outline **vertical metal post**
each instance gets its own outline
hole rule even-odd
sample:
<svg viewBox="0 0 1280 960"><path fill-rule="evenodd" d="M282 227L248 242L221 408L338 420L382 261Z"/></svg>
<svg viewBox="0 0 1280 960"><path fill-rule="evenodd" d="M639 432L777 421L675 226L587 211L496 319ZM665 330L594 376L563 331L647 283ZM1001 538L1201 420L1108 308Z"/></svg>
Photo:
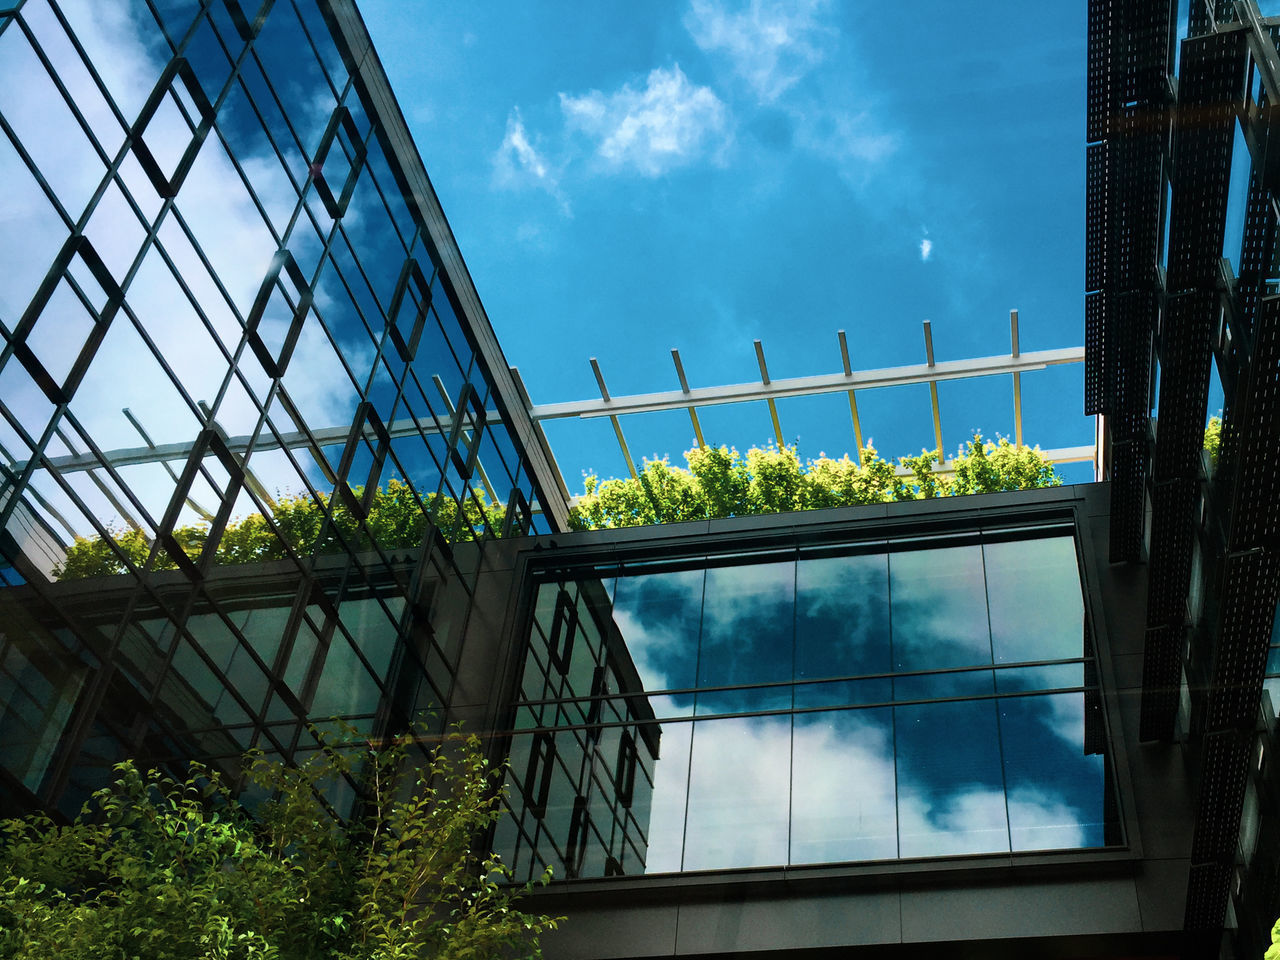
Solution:
<svg viewBox="0 0 1280 960"><path fill-rule="evenodd" d="M683 394L688 394L690 390L678 349L672 348L671 353ZM691 405L687 409L695 434L696 439L700 448L705 448L706 446L695 407Z"/></svg>
<svg viewBox="0 0 1280 960"><path fill-rule="evenodd" d="M552 467L559 489L566 504L571 500L571 495L565 482L563 474L557 463L548 438L540 421L533 419L532 424L538 439ZM532 401L517 367L509 366L509 370L526 411L531 410L533 406Z"/></svg>
<svg viewBox="0 0 1280 960"><path fill-rule="evenodd" d="M939 403L936 380L930 380L929 384L936 443L940 459L945 459L940 421ZM931 331L931 321L926 319L923 323L927 365L932 368L935 364Z"/></svg>
<svg viewBox="0 0 1280 960"><path fill-rule="evenodd" d="M614 414L609 417L632 479L638 479L638 474L628 448L620 425L619 418ZM596 379L602 399L607 403L611 400L596 357L590 357L589 361Z"/></svg>
<svg viewBox="0 0 1280 960"><path fill-rule="evenodd" d="M862 464L861 454L864 445L855 395L855 391L851 389L847 392L855 437L857 463ZM845 331L841 329L837 331L840 348L844 374L847 378L852 376L852 370Z"/></svg>
<svg viewBox="0 0 1280 960"><path fill-rule="evenodd" d="M1015 444L1020 449L1023 443L1022 434L1022 417L1020 379L1020 373L1015 372L1012 374L1013 380L1014 414L1015 422ZM1011 357L1016 360L1019 356L1019 341L1018 310L1013 308L1010 312L1011 346Z"/></svg>
<svg viewBox="0 0 1280 960"><path fill-rule="evenodd" d="M782 449L785 445L775 401L771 398L766 398L771 417L778 448ZM753 341L763 385L768 386L770 382L766 364L761 340L757 339Z"/></svg>

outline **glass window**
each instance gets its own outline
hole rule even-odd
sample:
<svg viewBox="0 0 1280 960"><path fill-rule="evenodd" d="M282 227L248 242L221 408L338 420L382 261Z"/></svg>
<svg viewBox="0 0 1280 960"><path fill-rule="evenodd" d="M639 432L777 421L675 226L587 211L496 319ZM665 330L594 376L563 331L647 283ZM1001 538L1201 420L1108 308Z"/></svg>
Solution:
<svg viewBox="0 0 1280 960"><path fill-rule="evenodd" d="M893 668L898 671L935 670L941 668L970 666L992 662L981 547L973 545L896 552L889 555Z"/></svg>
<svg viewBox="0 0 1280 960"><path fill-rule="evenodd" d="M887 709L829 711L797 714L794 719L792 747L790 842L789 863L811 863L891 859L898 856L896 780L893 713Z"/></svg>
<svg viewBox="0 0 1280 960"><path fill-rule="evenodd" d="M787 863L789 779L778 774L789 767L791 742L790 716L789 715L699 721L694 724L683 864L684 870L755 866Z"/></svg>
<svg viewBox="0 0 1280 960"><path fill-rule="evenodd" d="M1082 655L1084 609L1074 539L1069 536L987 544L983 546L990 610L992 647L995 663L1077 658Z"/></svg>
<svg viewBox="0 0 1280 960"><path fill-rule="evenodd" d="M525 879L539 875L542 862L562 863L569 875L592 876L1091 848L1121 842L1109 770L1074 538L1063 533L1015 538L1007 531L989 537L801 549L796 559L738 555L564 572L537 590L523 679L513 751L537 757L555 747L555 766L529 773L513 811L524 831L500 830ZM520 844L536 832L536 849Z"/></svg>

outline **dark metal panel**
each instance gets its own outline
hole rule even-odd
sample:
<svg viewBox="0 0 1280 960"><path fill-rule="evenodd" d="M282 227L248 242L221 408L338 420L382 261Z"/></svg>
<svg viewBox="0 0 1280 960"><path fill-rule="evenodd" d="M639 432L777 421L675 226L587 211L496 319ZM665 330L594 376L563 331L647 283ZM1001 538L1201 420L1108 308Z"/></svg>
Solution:
<svg viewBox="0 0 1280 960"><path fill-rule="evenodd" d="M1251 172L1242 248L1239 256L1237 294L1240 306L1238 318L1241 333L1247 338L1252 332L1255 314L1265 293L1265 282L1274 268L1276 219L1269 191L1263 188L1261 175L1256 164ZM1274 149L1275 156L1280 157L1280 142Z"/></svg>
<svg viewBox="0 0 1280 960"><path fill-rule="evenodd" d="M1233 412L1238 440L1234 446L1236 460L1233 465L1236 474L1231 509L1231 542L1234 549L1265 549L1274 551L1280 548L1280 460L1280 297L1268 297L1262 301L1257 316L1251 364L1241 388L1241 401Z"/></svg>
<svg viewBox="0 0 1280 960"><path fill-rule="evenodd" d="M1103 140L1109 135L1111 118L1117 114L1118 101L1113 78L1116 49L1121 41L1117 22L1118 8L1125 5L1122 0L1089 0L1088 9L1087 115L1087 139L1091 142Z"/></svg>
<svg viewBox="0 0 1280 960"><path fill-rule="evenodd" d="M1087 294L1085 300L1085 353L1084 376L1085 415L1106 414L1106 386L1109 381L1106 327L1107 320L1108 294L1104 291L1096 290Z"/></svg>
<svg viewBox="0 0 1280 960"><path fill-rule="evenodd" d="M1162 324L1160 358L1162 376L1158 410L1158 431L1152 474L1157 481L1199 477L1211 357L1210 332L1218 313L1218 298L1212 289L1173 296L1167 301ZM1189 511L1195 504L1179 501L1179 505Z"/></svg>
<svg viewBox="0 0 1280 960"><path fill-rule="evenodd" d="M1152 336L1158 314L1157 300L1152 292L1138 292L1117 298L1116 308L1111 314L1110 345L1114 346L1116 363L1107 367L1106 400L1112 414L1119 419L1112 423L1113 430L1123 430L1122 437L1146 437L1149 417L1151 382Z"/></svg>
<svg viewBox="0 0 1280 960"><path fill-rule="evenodd" d="M1155 270L1159 253L1160 207L1163 184L1161 175L1167 114L1161 107L1126 111L1125 135L1112 143L1114 196L1112 215L1114 233L1108 253L1107 270L1111 272L1118 291L1153 288L1156 280Z"/></svg>
<svg viewBox="0 0 1280 960"><path fill-rule="evenodd" d="M1146 453L1145 441L1131 440L1123 443L1114 443L1112 449L1111 500L1111 521L1109 558L1111 562L1135 562L1141 559L1144 543Z"/></svg>
<svg viewBox="0 0 1280 960"><path fill-rule="evenodd" d="M1109 427L1112 439L1111 558L1113 562L1138 560L1142 556L1145 524L1148 449L1150 372L1152 343L1152 326L1156 312L1156 299L1152 293L1133 293L1118 299L1109 325L1107 350L1114 348L1115 364L1107 363L1104 385L1106 409L1110 412Z"/></svg>
<svg viewBox="0 0 1280 960"><path fill-rule="evenodd" d="M1143 0L1090 0L1088 7L1087 140L1096 142L1114 135L1124 106L1134 104L1151 104L1163 98L1170 55L1172 3Z"/></svg>
<svg viewBox="0 0 1280 960"><path fill-rule="evenodd" d="M1128 5L1129 44L1125 60L1121 95L1123 103L1144 102L1154 104L1164 97L1166 89L1166 78L1171 64L1170 45L1172 18L1176 9L1176 0L1132 0Z"/></svg>
<svg viewBox="0 0 1280 960"><path fill-rule="evenodd" d="M1227 904L1231 867L1222 863L1195 864L1189 872L1185 922L1186 931L1220 931Z"/></svg>
<svg viewBox="0 0 1280 960"><path fill-rule="evenodd" d="M1214 677L1206 727L1211 731L1234 729L1251 730L1256 720L1278 590L1277 579L1280 575L1280 562L1275 554L1258 550L1228 555L1226 559L1221 614L1222 625L1215 652Z"/></svg>
<svg viewBox="0 0 1280 960"><path fill-rule="evenodd" d="M1147 620L1148 627L1183 623L1187 616L1186 600L1190 575L1192 549L1194 542L1194 509L1198 492L1198 483L1189 477L1156 483L1151 490L1152 514Z"/></svg>
<svg viewBox="0 0 1280 960"><path fill-rule="evenodd" d="M1144 741L1169 741L1173 736L1182 676L1182 654L1185 629L1182 624L1166 624L1146 630L1143 654L1143 690L1141 705L1139 737Z"/></svg>
<svg viewBox="0 0 1280 960"><path fill-rule="evenodd" d="M1192 862L1197 865L1216 861L1230 863L1236 845L1240 813L1244 798L1251 733L1228 730L1205 735L1203 740L1200 795L1197 813L1197 826L1192 846Z"/></svg>
<svg viewBox="0 0 1280 960"><path fill-rule="evenodd" d="M1235 103L1243 94L1245 50L1240 33L1212 34L1183 43L1178 103L1174 114L1173 195L1166 288L1172 293L1215 287L1225 221Z"/></svg>
<svg viewBox="0 0 1280 960"><path fill-rule="evenodd" d="M1110 286L1108 274L1111 269L1111 260L1109 256L1111 241L1110 204L1110 185L1113 172L1111 168L1111 142L1091 143L1086 152L1086 291L1095 291Z"/></svg>

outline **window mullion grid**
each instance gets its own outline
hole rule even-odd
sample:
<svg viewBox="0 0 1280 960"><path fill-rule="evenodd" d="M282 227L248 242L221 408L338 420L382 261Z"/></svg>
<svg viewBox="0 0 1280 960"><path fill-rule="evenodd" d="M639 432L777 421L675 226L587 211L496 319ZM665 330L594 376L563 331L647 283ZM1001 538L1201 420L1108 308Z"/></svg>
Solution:
<svg viewBox="0 0 1280 960"><path fill-rule="evenodd" d="M267 92L279 111L285 126L298 149L299 154L310 164L311 158L296 130L289 114L279 97L269 75L256 50L252 44L246 48L262 76ZM274 141L267 126L264 121L263 125L275 147ZM246 92L252 102L252 96L246 88ZM308 184L312 176L308 174ZM262 115L255 110L260 119ZM281 160L283 164L283 154Z"/></svg>
<svg viewBox="0 0 1280 960"><path fill-rule="evenodd" d="M290 4L298 21L303 34L306 39L310 50L330 91L336 102L340 102L343 95L338 89L330 75L317 48L311 32L307 25L306 20L298 6L296 0L290 0ZM351 82L349 78L345 86L349 86Z"/></svg>
<svg viewBox="0 0 1280 960"><path fill-rule="evenodd" d="M160 238L156 236L151 244L163 261L182 292L225 362L234 367L239 375L238 364L231 352L222 341L206 312L172 259ZM252 391L248 390L246 382L246 390L252 397Z"/></svg>
<svg viewBox="0 0 1280 960"><path fill-rule="evenodd" d="M384 305L380 300L375 289L366 272L360 256L356 252L356 247L339 221L335 221L335 227L341 234L351 256L352 261L372 300L381 314L381 326L384 330L381 334L375 333L372 327L368 329L369 335L376 345L385 334L385 327L392 320L386 315L390 304ZM408 257L408 252L401 241L401 251ZM368 320L361 311L361 316L365 321L366 327L368 327Z"/></svg>
<svg viewBox="0 0 1280 960"><path fill-rule="evenodd" d="M853 705L796 707L791 713L799 715L829 712L881 709L899 706L927 706L935 704L960 703L989 700L997 702L1008 699L1019 699L1046 695L1084 693L1093 688L1082 685L1078 686L976 695L969 694L947 697L925 698L897 701L884 701ZM781 716L789 712L785 707L755 711L740 711L696 715L696 721L735 719ZM583 722L557 726L541 725L517 731L521 733L540 732L570 728L581 729L597 726L603 729L635 725L635 720L602 720L595 724ZM517 706L559 705L592 699L588 697L560 697L543 700L518 701ZM656 717L644 723L674 724L691 722L694 718L683 716ZM633 695L615 694L609 699L624 700Z"/></svg>
<svg viewBox="0 0 1280 960"><path fill-rule="evenodd" d="M216 120L212 127L217 141L222 147L225 154L240 180L244 190L270 234L276 247L279 248L284 245L282 234L278 233L272 221L238 158L228 142L219 124ZM290 221L290 226L296 218L299 204L295 204ZM288 234L288 227L284 233Z"/></svg>
<svg viewBox="0 0 1280 960"><path fill-rule="evenodd" d="M181 40L176 43L165 25L164 19L156 7L155 0L144 0L145 4L155 21L156 25L169 47L171 56L176 54L186 42L196 28L199 21L199 15L193 18ZM201 5L203 13L203 2Z"/></svg>
<svg viewBox="0 0 1280 960"><path fill-rule="evenodd" d="M88 140L92 148L105 167L111 165L110 159L98 140L91 127L85 119L75 100L68 91L59 74L47 56L38 38L22 16L17 17L20 28L55 87ZM127 136L127 130L122 132ZM51 7L54 0L50 0Z"/></svg>
<svg viewBox="0 0 1280 960"><path fill-rule="evenodd" d="M246 323L230 293L225 286L178 208L171 201L165 201L173 217L180 227L202 265L221 296L231 315L243 330ZM233 361L237 363L245 342L243 337L233 356Z"/></svg>
<svg viewBox="0 0 1280 960"><path fill-rule="evenodd" d="M130 125L103 81L100 75L59 6L58 0L46 0L50 9L62 28L100 94L121 127L122 135L127 136Z"/></svg>

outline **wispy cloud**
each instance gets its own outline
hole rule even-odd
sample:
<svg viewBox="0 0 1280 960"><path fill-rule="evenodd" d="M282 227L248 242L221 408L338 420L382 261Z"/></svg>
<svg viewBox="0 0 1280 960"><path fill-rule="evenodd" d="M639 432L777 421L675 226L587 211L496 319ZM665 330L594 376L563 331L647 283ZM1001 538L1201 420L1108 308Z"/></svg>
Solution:
<svg viewBox="0 0 1280 960"><path fill-rule="evenodd" d="M745 80L759 99L766 103L774 102L825 57L827 47L834 31L822 22L822 14L828 5L827 0L806 0L798 3L769 0L750 0L746 5L733 8L717 0L694 0L685 18L686 27L701 50L727 55L737 74Z"/></svg>
<svg viewBox="0 0 1280 960"><path fill-rule="evenodd" d="M832 20L830 0L692 0L683 22L696 44L716 62L724 63L760 106L788 118L791 135L787 142L833 165L852 186L862 187L872 172L899 147L899 136L887 130L876 114L871 97L857 80L862 71Z"/></svg>
<svg viewBox="0 0 1280 960"><path fill-rule="evenodd" d="M508 116L504 138L494 157L495 182L501 186L534 185L556 198L564 215L571 215L569 204L560 186L558 177L545 157L534 145L529 136L518 108Z"/></svg>
<svg viewBox="0 0 1280 960"><path fill-rule="evenodd" d="M929 260L932 252L933 244L931 240L927 237L920 240L919 246L920 258L922 262Z"/></svg>
<svg viewBox="0 0 1280 960"><path fill-rule="evenodd" d="M631 169L652 178L708 155L714 157L726 147L730 138L728 109L709 87L692 84L677 64L668 69L658 68L649 73L643 89L628 83L610 94L594 90L580 96L560 94L561 108L570 127L580 131L597 143L596 152L612 170Z"/></svg>

